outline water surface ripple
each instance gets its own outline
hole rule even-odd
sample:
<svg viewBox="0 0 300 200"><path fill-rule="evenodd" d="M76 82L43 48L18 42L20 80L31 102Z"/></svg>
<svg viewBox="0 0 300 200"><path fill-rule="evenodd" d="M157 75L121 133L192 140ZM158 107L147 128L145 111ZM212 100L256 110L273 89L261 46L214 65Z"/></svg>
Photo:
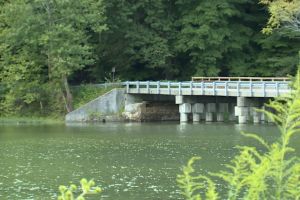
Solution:
<svg viewBox="0 0 300 200"><path fill-rule="evenodd" d="M249 125L221 124L217 123L209 124L190 124L180 125L176 123L120 123L115 124L109 123L105 124L91 125L75 124L66 126L62 125L0 125L0 199L56 199L59 184L68 185L72 182L77 184L82 177L93 179L104 189L103 195L88 199L151 200L165 199L181 199L176 183L176 175L180 173L181 168L191 156L201 156L202 160L197 165L198 171L204 173L208 170L215 171L222 168L222 165L232 158L235 152L234 146L243 144L252 145L257 143L243 137L238 133L242 130L262 133L267 140L271 140L278 134L275 126L265 125Z"/></svg>

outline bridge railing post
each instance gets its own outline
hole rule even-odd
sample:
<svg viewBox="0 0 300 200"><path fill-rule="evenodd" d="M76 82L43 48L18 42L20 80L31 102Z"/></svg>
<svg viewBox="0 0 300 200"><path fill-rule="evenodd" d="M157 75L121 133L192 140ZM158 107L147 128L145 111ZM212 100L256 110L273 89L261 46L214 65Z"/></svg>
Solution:
<svg viewBox="0 0 300 200"><path fill-rule="evenodd" d="M190 92L192 96L193 94L193 82L191 80L190 85Z"/></svg>
<svg viewBox="0 0 300 200"><path fill-rule="evenodd" d="M126 93L129 93L129 81L126 81Z"/></svg>
<svg viewBox="0 0 300 200"><path fill-rule="evenodd" d="M275 87L276 91L276 97L280 96L279 95L279 84L280 83L276 82L276 87L275 85L276 89Z"/></svg>
<svg viewBox="0 0 300 200"><path fill-rule="evenodd" d="M226 80L224 88L225 86L224 90L225 88L225 96L228 96L228 82Z"/></svg>
<svg viewBox="0 0 300 200"><path fill-rule="evenodd" d="M263 97L266 97L266 84L267 83L263 82Z"/></svg>
<svg viewBox="0 0 300 200"><path fill-rule="evenodd" d="M181 84L183 83L179 82L178 90L180 90L178 92L180 96L182 93L182 85Z"/></svg>
<svg viewBox="0 0 300 200"><path fill-rule="evenodd" d="M168 83L168 94L171 95L171 85L169 80Z"/></svg>
<svg viewBox="0 0 300 200"><path fill-rule="evenodd" d="M237 95L239 98L240 94L240 81L238 81L237 84Z"/></svg>
<svg viewBox="0 0 300 200"><path fill-rule="evenodd" d="M151 82L147 81L146 90L147 88L147 93L150 93L150 83Z"/></svg>
<svg viewBox="0 0 300 200"><path fill-rule="evenodd" d="M216 93L216 82L214 80L213 85L213 94L215 97Z"/></svg>
<svg viewBox="0 0 300 200"><path fill-rule="evenodd" d="M201 95L204 95L204 89L205 85L204 87L204 81L202 81L201 84Z"/></svg>
<svg viewBox="0 0 300 200"><path fill-rule="evenodd" d="M160 81L157 81L157 94L160 94Z"/></svg>
<svg viewBox="0 0 300 200"><path fill-rule="evenodd" d="M250 89L250 95L252 98L253 94L253 82L251 81L249 85Z"/></svg>
<svg viewBox="0 0 300 200"><path fill-rule="evenodd" d="M140 93L140 86L139 81L136 81L136 85L137 93Z"/></svg>

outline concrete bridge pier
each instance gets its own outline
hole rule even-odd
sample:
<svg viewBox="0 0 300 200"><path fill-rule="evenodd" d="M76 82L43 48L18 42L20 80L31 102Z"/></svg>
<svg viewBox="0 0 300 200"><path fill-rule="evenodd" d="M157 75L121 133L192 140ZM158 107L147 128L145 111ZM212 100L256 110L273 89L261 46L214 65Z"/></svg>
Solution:
<svg viewBox="0 0 300 200"><path fill-rule="evenodd" d="M267 119L266 115L264 114L266 113L261 113L261 118L260 116L261 123L265 123ZM262 106L261 109L264 110L265 110L265 106Z"/></svg>
<svg viewBox="0 0 300 200"><path fill-rule="evenodd" d="M208 122L213 122L214 120L214 114L216 111L216 103L208 103L206 104L205 113L205 121Z"/></svg>
<svg viewBox="0 0 300 200"><path fill-rule="evenodd" d="M188 122L189 116L189 115L192 111L192 107L191 103L186 103L184 98L185 97L181 95L177 95L176 97L175 95L175 103L179 105L180 121L181 123L185 123Z"/></svg>
<svg viewBox="0 0 300 200"><path fill-rule="evenodd" d="M217 116L217 122L224 122L224 114L227 113L228 113L228 103L218 103Z"/></svg>
<svg viewBox="0 0 300 200"><path fill-rule="evenodd" d="M180 118L180 122L184 123L188 122L188 118L190 113L191 113L192 109L192 107L190 103L184 103L179 105Z"/></svg>
<svg viewBox="0 0 300 200"><path fill-rule="evenodd" d="M264 123L275 123L264 113L260 113L261 115L261 122ZM262 106L261 109L264 110L271 112L273 111L271 110L267 107L266 106Z"/></svg>
<svg viewBox="0 0 300 200"><path fill-rule="evenodd" d="M200 115L202 114L198 113L193 113L193 117L192 115L193 118L193 122L197 123L200 122L201 118L200 120Z"/></svg>
<svg viewBox="0 0 300 200"><path fill-rule="evenodd" d="M275 123L266 115L266 121L271 124ZM274 113L274 110L268 107L264 108L269 112Z"/></svg>
<svg viewBox="0 0 300 200"><path fill-rule="evenodd" d="M249 112L250 100L248 98L244 97L237 97L237 106L235 108L235 116L239 117L238 118L238 120L239 124L243 124L247 123L247 121L249 118Z"/></svg>
<svg viewBox="0 0 300 200"><path fill-rule="evenodd" d="M235 109L236 103L229 103L228 106L228 121L232 122L236 122L237 119L236 118L235 113Z"/></svg>
<svg viewBox="0 0 300 200"><path fill-rule="evenodd" d="M200 122L201 118L201 114L205 113L204 112L204 104L202 103L195 103L192 105L193 121L194 122Z"/></svg>
<svg viewBox="0 0 300 200"><path fill-rule="evenodd" d="M252 119L254 124L256 124L260 123L261 119L261 113L256 110L257 109L259 109L261 105L261 102L257 99L251 99L249 111L250 118Z"/></svg>
<svg viewBox="0 0 300 200"><path fill-rule="evenodd" d="M253 123L255 124L259 124L261 120L261 113L255 110L256 108L257 107L253 107L252 109Z"/></svg>

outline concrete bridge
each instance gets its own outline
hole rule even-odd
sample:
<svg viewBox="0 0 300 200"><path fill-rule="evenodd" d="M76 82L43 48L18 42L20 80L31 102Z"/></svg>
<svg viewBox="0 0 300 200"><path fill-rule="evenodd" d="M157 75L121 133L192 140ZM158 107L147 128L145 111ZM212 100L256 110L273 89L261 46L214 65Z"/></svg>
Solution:
<svg viewBox="0 0 300 200"><path fill-rule="evenodd" d="M216 121L220 122L227 121L237 121L240 123L259 123L268 122L268 119L261 113L256 111L256 109L265 109L264 104L273 98L289 93L291 90L289 86L290 81L288 78L260 77L193 77L192 81L184 82L176 82L130 81L124 82L118 85L119 89L115 89L95 99L66 115L66 122L99 121L122 121L126 120L133 121L180 121L184 123L190 121L198 122L201 120L208 122ZM101 87L104 85L96 85Z"/></svg>
<svg viewBox="0 0 300 200"><path fill-rule="evenodd" d="M192 81L188 82L165 82L141 81L127 82L123 83L127 97L127 101L125 101L125 111L133 109L129 106L134 103L145 101L149 102L154 101L172 101L179 106L180 122L187 122L190 120L198 122L203 119L208 122L217 121L221 122L225 120L234 121L238 118L238 123L245 123L249 122L258 123L268 121L263 114L256 111L257 108L264 109L264 105L268 100L288 93L291 91L288 78L263 77L193 77Z"/></svg>

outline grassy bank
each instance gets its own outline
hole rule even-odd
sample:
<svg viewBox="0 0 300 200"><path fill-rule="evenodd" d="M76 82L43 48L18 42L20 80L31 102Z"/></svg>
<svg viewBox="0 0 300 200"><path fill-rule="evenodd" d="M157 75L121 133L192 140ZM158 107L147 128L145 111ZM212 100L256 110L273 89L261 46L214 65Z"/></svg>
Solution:
<svg viewBox="0 0 300 200"><path fill-rule="evenodd" d="M59 118L41 117L0 117L0 124L43 124L47 125L54 124L62 124L64 123L64 119L63 117Z"/></svg>
<svg viewBox="0 0 300 200"><path fill-rule="evenodd" d="M117 86L99 87L98 87L94 85L90 85L86 84L87 85L83 85L72 87L73 100L74 105L74 109L76 109L91 101L104 94L112 90L113 89L118 88Z"/></svg>

